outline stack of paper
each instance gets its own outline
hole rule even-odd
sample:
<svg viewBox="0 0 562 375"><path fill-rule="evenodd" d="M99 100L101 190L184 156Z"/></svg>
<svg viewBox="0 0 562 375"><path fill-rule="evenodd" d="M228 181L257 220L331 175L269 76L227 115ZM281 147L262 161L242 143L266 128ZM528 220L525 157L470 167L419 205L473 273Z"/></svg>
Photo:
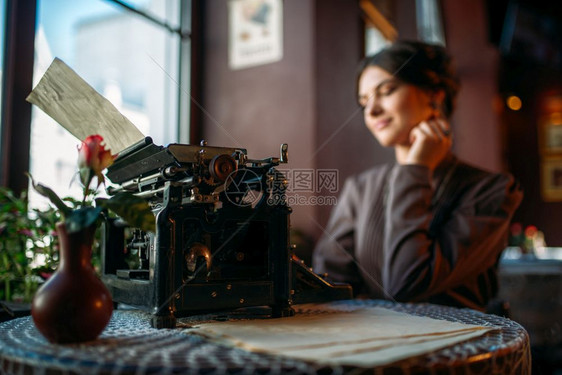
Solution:
<svg viewBox="0 0 562 375"><path fill-rule="evenodd" d="M244 320L204 323L194 326L185 332L199 334L223 344L230 345L252 351L280 355L315 362L369 367L393 362L405 358L422 354L479 336L495 328L458 323L406 314L379 307L349 306L338 304L322 304L318 305L302 305L297 309L307 313L298 313L293 317L274 319Z"/></svg>

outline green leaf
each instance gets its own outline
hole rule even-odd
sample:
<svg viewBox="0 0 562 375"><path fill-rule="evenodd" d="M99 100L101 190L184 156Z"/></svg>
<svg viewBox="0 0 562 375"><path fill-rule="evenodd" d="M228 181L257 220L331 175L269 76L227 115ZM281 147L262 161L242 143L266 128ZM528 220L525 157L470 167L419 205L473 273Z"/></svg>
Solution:
<svg viewBox="0 0 562 375"><path fill-rule="evenodd" d="M72 233L77 232L90 226L94 224L100 215L103 208L101 207L84 207L79 209L74 210L67 216L65 221L66 227L68 233Z"/></svg>
<svg viewBox="0 0 562 375"><path fill-rule="evenodd" d="M96 204L112 211L126 221L130 225L141 229L145 231L150 231L155 232L155 219L151 209L146 200L129 193L119 193L108 199L104 199L100 198L96 199Z"/></svg>
<svg viewBox="0 0 562 375"><path fill-rule="evenodd" d="M27 174L31 181L33 188L40 194L50 199L51 202L60 210L62 215L66 217L73 211L66 205L64 203L53 190L41 184L36 184L32 176L29 173Z"/></svg>

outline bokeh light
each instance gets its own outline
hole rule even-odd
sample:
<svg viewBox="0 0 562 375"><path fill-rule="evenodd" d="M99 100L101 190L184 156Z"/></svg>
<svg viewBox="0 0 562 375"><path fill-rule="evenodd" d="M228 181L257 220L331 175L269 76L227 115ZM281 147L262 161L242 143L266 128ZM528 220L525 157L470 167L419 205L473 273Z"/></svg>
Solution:
<svg viewBox="0 0 562 375"><path fill-rule="evenodd" d="M507 107L514 111L516 111L520 110L522 106L522 102L520 98L514 95L510 95L506 100Z"/></svg>

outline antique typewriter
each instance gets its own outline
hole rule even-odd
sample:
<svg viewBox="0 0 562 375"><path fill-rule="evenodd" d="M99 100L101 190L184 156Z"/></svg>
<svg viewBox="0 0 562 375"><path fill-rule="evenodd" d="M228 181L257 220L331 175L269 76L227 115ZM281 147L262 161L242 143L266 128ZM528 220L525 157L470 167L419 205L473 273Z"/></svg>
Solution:
<svg viewBox="0 0 562 375"><path fill-rule="evenodd" d="M155 145L149 137L123 151L108 169L107 176L114 186L107 188L110 195L126 190L149 201L156 220L156 233L147 232L131 227L119 218L106 218L102 238L102 280L109 288L115 302L144 309L152 314L152 326L159 328L175 327L177 317L224 311L237 311L259 306L267 307L270 317L290 316L293 312L291 304L352 298L351 288L346 285L334 285L323 279L294 256L289 237L291 208L286 203L286 178L274 167L287 161L287 144L281 145L280 156L257 160L249 159L245 149L186 144Z"/></svg>

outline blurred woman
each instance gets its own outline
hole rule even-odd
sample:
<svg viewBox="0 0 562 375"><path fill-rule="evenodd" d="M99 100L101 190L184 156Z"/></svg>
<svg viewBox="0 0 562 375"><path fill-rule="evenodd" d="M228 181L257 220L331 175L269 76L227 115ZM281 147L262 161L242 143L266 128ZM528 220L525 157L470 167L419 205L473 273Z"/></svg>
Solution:
<svg viewBox="0 0 562 375"><path fill-rule="evenodd" d="M317 273L327 273L331 280L351 283L356 295L402 301L422 301L455 306L463 306L483 310L488 302L498 292L497 267L500 254L506 245L509 223L522 198L522 193L510 174L488 172L466 164L452 154L451 128L448 120L453 111L459 84L451 59L443 47L410 41L399 41L361 62L357 80L358 101L363 110L365 125L381 145L394 148L396 163L380 165L347 180L326 229L313 254L313 267Z"/></svg>

